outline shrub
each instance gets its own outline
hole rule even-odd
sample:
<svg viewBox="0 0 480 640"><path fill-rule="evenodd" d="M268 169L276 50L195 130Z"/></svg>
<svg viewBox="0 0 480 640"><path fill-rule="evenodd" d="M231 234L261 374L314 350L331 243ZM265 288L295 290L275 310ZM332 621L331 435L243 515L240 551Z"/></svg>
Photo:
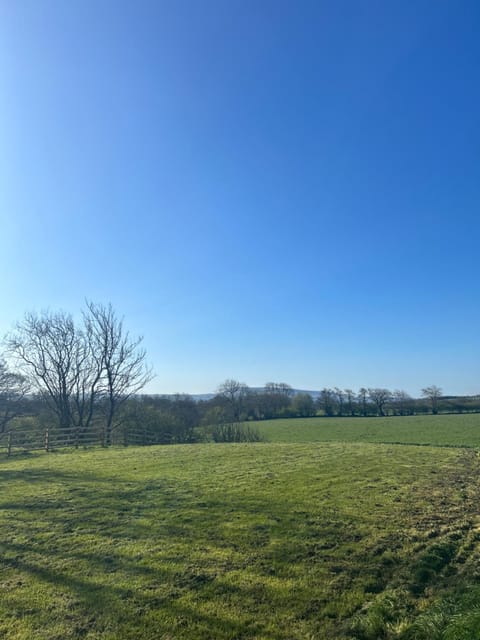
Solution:
<svg viewBox="0 0 480 640"><path fill-rule="evenodd" d="M263 441L259 431L249 426L239 423L222 423L212 426L212 438L214 442L228 442L232 443L249 442L258 442Z"/></svg>

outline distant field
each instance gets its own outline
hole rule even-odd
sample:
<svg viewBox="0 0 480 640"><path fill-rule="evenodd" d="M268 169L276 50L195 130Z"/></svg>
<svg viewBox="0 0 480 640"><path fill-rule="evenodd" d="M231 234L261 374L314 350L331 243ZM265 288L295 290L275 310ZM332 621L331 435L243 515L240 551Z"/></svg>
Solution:
<svg viewBox="0 0 480 640"><path fill-rule="evenodd" d="M329 441L428 444L440 446L480 447L480 414L454 414L452 415L435 415L379 418L375 417L359 418L314 418L282 419L247 423L256 426L267 440L278 442L314 442Z"/></svg>
<svg viewBox="0 0 480 640"><path fill-rule="evenodd" d="M480 576L480 536L478 512L480 501L480 464L474 450L347 443L261 444L172 446L40 455L0 461L0 637L9 640L349 640L460 638L472 639L479 624L478 591L462 592ZM468 611L465 635L455 632L462 606ZM451 597L447 608L436 602L446 593Z"/></svg>

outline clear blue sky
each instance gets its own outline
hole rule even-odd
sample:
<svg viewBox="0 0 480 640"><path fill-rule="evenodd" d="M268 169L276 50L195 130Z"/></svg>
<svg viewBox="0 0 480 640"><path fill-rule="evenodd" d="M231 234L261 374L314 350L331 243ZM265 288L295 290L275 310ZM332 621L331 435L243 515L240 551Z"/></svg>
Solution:
<svg viewBox="0 0 480 640"><path fill-rule="evenodd" d="M480 3L476 0L382 1L182 0L160 1L27 0L0 3L0 332L5 333L26 310L49 308L79 312L85 298L112 303L134 333L141 333L157 376L149 391L207 393L229 376L255 386L274 379L302 388L385 386L417 394L422 386L436 384L451 393L480 393L480 299L479 295L480 161Z"/></svg>

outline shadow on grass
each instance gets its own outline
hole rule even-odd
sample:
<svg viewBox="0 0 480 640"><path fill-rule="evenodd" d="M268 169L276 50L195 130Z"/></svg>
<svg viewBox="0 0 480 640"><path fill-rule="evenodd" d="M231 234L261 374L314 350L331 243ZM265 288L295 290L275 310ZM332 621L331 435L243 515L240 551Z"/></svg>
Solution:
<svg viewBox="0 0 480 640"><path fill-rule="evenodd" d="M117 627L120 639L122 625L146 625L152 628L155 620L156 634L172 632L172 626L180 625L182 637L188 637L187 629L195 628L192 637L225 638L255 637L259 634L272 640L284 640L290 636L280 628L273 632L266 631L254 612L269 599L257 586L231 587L217 579L217 562L208 558L211 552L215 558L227 553L245 553L244 545L253 542L264 532L254 531L252 540L245 540L245 532L236 535L236 541L229 540L222 531L226 511L235 513L240 520L266 510L268 506L261 501L254 505L225 503L222 499L198 500L198 489L180 481L155 480L142 486L128 481L110 481L92 474L46 470L2 471L2 481L28 483L35 495L0 502L2 518L12 535L0 544L1 566L27 576L35 583L45 583L57 590L68 590L78 602L79 615L94 617L97 628ZM42 496L42 489L59 483L65 485L62 497ZM245 558L233 563L228 568L244 569ZM231 599L235 597L234 607L221 604L223 598ZM195 548L204 557L194 560L189 556ZM96 548L88 549L88 543L94 536ZM249 602L249 614L239 605ZM211 599L219 603L217 613ZM275 510L275 504L269 504L267 510Z"/></svg>
<svg viewBox="0 0 480 640"><path fill-rule="evenodd" d="M171 632L171 638L263 638L283 640L293 637L297 619L309 619L313 630L323 612L309 605L313 599L320 603L346 598L349 592L369 581L383 590L384 580L375 583L378 559L363 537L362 517L353 517L340 507L320 509L306 498L303 504L286 492L243 494L235 485L229 490L203 488L189 480L154 478L140 481L88 471L64 471L57 469L0 470L0 480L21 488L0 502L0 525L3 529L0 562L4 569L23 574L35 585L43 582L53 593L67 590L77 601L76 609L79 618L93 616L98 630L114 628L117 638L159 638ZM396 513L397 522L416 521L417 515L408 516L410 507L406 502ZM452 477L435 478L438 487L448 489ZM273 632L269 623L277 610L282 617ZM379 492L372 484L365 484L363 497L367 499L369 490ZM329 615L347 616L348 612L336 613L332 605ZM16 591L12 589L9 600L15 604ZM56 616L67 616L60 604ZM385 535L385 548L393 540ZM384 573L394 573L395 566ZM283 623L290 619L290 629ZM404 563L414 562L414 556Z"/></svg>
<svg viewBox="0 0 480 640"><path fill-rule="evenodd" d="M77 617L89 621L90 626L94 625L97 632L118 629L118 639L138 628L144 630L132 637L153 638L173 632L177 624L188 637L191 628L194 637L211 638L244 638L255 637L259 634L271 640L288 640L291 636L286 630L266 631L253 613L239 616L238 620L228 613L228 607L221 607L222 612L209 613L196 604L215 596L219 601L234 594L239 602L255 602L259 604L268 597L255 587L234 587L215 582L215 574L207 574L194 567L186 571L180 563L167 569L151 568L120 556L107 557L93 553L71 552L62 556L62 562L76 560L87 561L94 575L89 579L74 575L66 570L60 571L48 566L50 550L36 548L35 554L37 561L25 561L23 557L32 555L28 545L2 543L2 555L9 554L1 563L5 569L12 569L38 582L45 583L62 592L66 591L74 597ZM132 585L105 583L95 578L105 571L126 574L132 578ZM28 617L30 609L22 611L21 604L17 614ZM207 585L211 594L201 594ZM139 576L143 578L141 586L136 586Z"/></svg>
<svg viewBox="0 0 480 640"><path fill-rule="evenodd" d="M186 625L186 621L209 630L212 638L234 637L243 638L247 626L250 632L260 631L260 625L252 622L236 622L224 616L204 613L190 604L180 602L182 591L173 589L159 596L153 592L150 596L144 593L149 589L141 590L120 586L106 585L83 579L15 558L8 562L8 566L31 576L37 580L71 592L79 602L80 608L96 621L98 631L105 627L113 628L116 622L120 627L131 618L133 623L137 623L149 612L166 608L170 617L174 616L181 620L182 627ZM155 633L171 631L171 626L166 624L162 631L157 617ZM277 640L283 640L288 637L279 631L273 635L264 636ZM147 571L149 575L162 578L158 571Z"/></svg>

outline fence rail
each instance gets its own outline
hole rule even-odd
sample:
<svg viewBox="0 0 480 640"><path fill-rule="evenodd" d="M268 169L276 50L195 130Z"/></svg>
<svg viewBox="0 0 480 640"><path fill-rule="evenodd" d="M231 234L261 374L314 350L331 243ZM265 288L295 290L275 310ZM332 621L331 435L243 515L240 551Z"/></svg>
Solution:
<svg viewBox="0 0 480 640"><path fill-rule="evenodd" d="M66 448L80 448L98 446L122 445L126 446L164 444L165 440L159 433L136 427L129 428L121 427L113 430L108 437L104 429L98 426L88 429L51 427L40 429L12 429L0 434L0 452L4 451L9 458L15 451L44 451L49 452Z"/></svg>

